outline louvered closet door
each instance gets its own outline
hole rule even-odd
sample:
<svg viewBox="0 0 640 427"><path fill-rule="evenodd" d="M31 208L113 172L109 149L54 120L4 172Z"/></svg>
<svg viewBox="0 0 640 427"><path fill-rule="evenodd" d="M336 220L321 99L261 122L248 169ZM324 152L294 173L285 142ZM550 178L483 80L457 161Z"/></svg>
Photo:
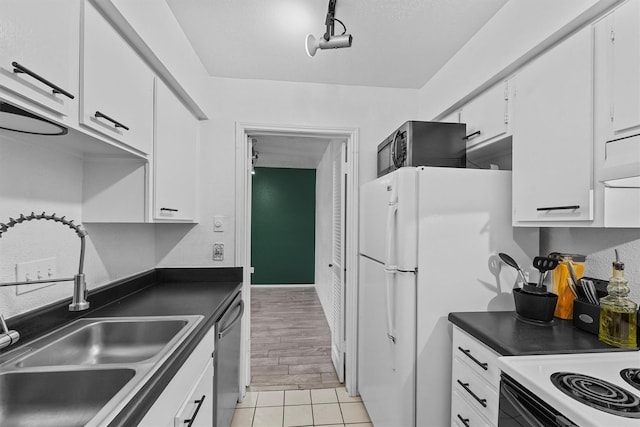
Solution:
<svg viewBox="0 0 640 427"><path fill-rule="evenodd" d="M332 261L333 283L331 331L332 360L340 382L344 382L344 326L345 288L344 284L345 272L344 258L345 232L344 220L345 216L345 195L346 163L345 158L347 145L343 142L334 146L333 171L333 239Z"/></svg>

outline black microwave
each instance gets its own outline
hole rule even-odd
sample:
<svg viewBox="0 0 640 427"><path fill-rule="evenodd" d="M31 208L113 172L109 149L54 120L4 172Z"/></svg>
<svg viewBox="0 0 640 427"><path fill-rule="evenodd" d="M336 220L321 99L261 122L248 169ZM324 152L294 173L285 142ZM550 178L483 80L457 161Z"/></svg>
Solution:
<svg viewBox="0 0 640 427"><path fill-rule="evenodd" d="M378 145L377 156L377 177L382 176L398 168L406 166L433 166L462 168L466 167L466 125L457 123L413 121L407 121Z"/></svg>

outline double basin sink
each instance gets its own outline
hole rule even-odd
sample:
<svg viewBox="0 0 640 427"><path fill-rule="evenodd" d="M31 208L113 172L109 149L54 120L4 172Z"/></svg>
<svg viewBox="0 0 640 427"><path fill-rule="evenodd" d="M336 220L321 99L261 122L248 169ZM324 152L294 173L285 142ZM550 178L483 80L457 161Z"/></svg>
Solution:
<svg viewBox="0 0 640 427"><path fill-rule="evenodd" d="M0 355L0 426L45 426L50 427L97 426L106 425L128 402L161 365L180 345L201 320L203 316L159 316L155 317L125 317L80 319L27 344Z"/></svg>

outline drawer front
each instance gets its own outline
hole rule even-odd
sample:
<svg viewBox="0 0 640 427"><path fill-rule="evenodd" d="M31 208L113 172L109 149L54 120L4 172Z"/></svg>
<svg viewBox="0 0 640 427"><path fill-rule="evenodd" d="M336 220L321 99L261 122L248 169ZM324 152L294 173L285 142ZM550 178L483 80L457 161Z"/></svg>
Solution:
<svg viewBox="0 0 640 427"><path fill-rule="evenodd" d="M456 390L452 394L452 399L451 422L452 427L493 427L464 400Z"/></svg>
<svg viewBox="0 0 640 427"><path fill-rule="evenodd" d="M470 405L474 409L492 423L497 425L498 416L499 398L498 391L489 386L486 381L466 364L462 362L458 358L454 358L452 372L452 389L460 394Z"/></svg>
<svg viewBox="0 0 640 427"><path fill-rule="evenodd" d="M453 348L452 350L454 357L458 358L468 365L471 369L484 378L493 387L498 391L500 379L500 371L497 365L499 354L490 349L477 340L458 328L454 328L453 339Z"/></svg>

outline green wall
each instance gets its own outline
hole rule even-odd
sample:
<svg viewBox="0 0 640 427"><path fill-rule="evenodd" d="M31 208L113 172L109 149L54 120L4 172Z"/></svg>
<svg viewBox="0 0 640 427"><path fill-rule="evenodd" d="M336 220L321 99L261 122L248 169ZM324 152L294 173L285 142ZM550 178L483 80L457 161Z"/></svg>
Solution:
<svg viewBox="0 0 640 427"><path fill-rule="evenodd" d="M313 284L315 275L315 214L316 192L316 171L312 169L256 168L256 174L252 176L251 264L254 268L251 284Z"/></svg>

